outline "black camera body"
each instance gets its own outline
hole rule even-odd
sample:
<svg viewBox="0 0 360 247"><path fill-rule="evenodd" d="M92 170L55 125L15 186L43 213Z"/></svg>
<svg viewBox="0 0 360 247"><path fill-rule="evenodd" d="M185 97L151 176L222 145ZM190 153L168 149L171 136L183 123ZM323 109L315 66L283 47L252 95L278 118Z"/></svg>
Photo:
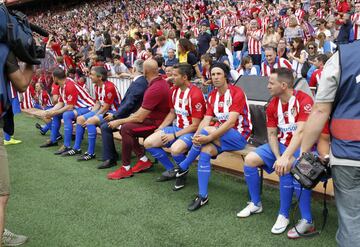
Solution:
<svg viewBox="0 0 360 247"><path fill-rule="evenodd" d="M37 65L41 63L39 59L45 58L46 48L46 44L41 45L37 45L33 37L33 31L45 37L48 37L48 33L41 28L33 24L29 23L26 15L19 11L10 11L6 8L5 4L0 4L0 42L6 43L18 59L29 64Z"/></svg>
<svg viewBox="0 0 360 247"><path fill-rule="evenodd" d="M307 189L311 189L315 187L322 179L330 177L330 169L327 164L323 164L319 158L319 157L311 153L303 153L290 172L293 176L303 187Z"/></svg>

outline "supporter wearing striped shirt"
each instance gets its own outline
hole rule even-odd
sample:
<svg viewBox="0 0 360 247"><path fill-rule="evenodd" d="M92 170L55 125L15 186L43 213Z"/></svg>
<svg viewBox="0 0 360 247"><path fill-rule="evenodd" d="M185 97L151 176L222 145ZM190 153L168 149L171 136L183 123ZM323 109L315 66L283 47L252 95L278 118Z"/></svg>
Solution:
<svg viewBox="0 0 360 247"><path fill-rule="evenodd" d="M157 131L145 140L144 145L148 152L155 158L159 160L166 170L158 179L157 181L164 181L174 179L177 171L165 152L162 148L163 146L170 148L172 157L177 164L178 165L186 158L185 153L191 148L193 135L204 116L206 108L204 97L200 89L197 87L191 84L190 80L192 77L192 66L188 64L184 64L175 65L173 70L174 86L171 90L169 102L170 112L160 125Z"/></svg>
<svg viewBox="0 0 360 247"><path fill-rule="evenodd" d="M211 68L211 75L213 84L215 88L210 94L207 104L207 110L204 117L193 137L193 145L188 154L187 158L179 164L179 170L176 175L177 177L174 190L184 187L186 175L189 171L189 167L195 159L199 156L198 169L198 180L199 190L198 195L188 207L189 211L197 210L208 202L208 183L210 178L211 168L210 159L225 151L241 150L245 148L252 129L249 109L245 95L241 88L232 85L228 83L227 79L230 73L229 67L222 63L214 63ZM219 121L219 127L209 126L214 116Z"/></svg>
<svg viewBox="0 0 360 247"><path fill-rule="evenodd" d="M282 68L286 68L291 69L292 67L291 63L286 59L281 57L280 58L277 56L275 48L271 46L267 46L266 48L265 46L265 60L261 65L261 75L264 76L270 76L271 73L273 69Z"/></svg>
<svg viewBox="0 0 360 247"><path fill-rule="evenodd" d="M89 112L92 106L94 106L94 102L90 95L82 88L75 83L71 78L66 77L65 70L58 68L56 68L53 73L54 83L57 83L60 87L60 98L58 103L52 108L44 112L43 117L48 120L52 118L51 136L50 140L40 147L49 147L58 145L57 140L59 135L59 131L61 124L62 118L64 122L64 145L54 154L59 155L70 150L73 126L72 123L77 117L85 114Z"/></svg>
<svg viewBox="0 0 360 247"><path fill-rule="evenodd" d="M320 80L323 71L323 67L328 59L328 56L324 54L319 54L314 60L314 65L317 69L313 72L310 78L309 85L311 87L315 87L317 88L319 80Z"/></svg>
<svg viewBox="0 0 360 247"><path fill-rule="evenodd" d="M109 113L113 114L117 111L121 101L121 97L115 85L111 82L107 80L107 70L101 66L96 67L92 67L90 73L90 77L92 81L95 85L95 95L96 97L95 104L91 111L83 115L78 117L76 123L76 135L74 147L61 155L64 156L72 156L77 154L81 154L81 145L86 127L88 131L88 150L82 156L78 158L78 161L86 161L95 158L95 152L96 134L97 136L96 127L104 122L104 115Z"/></svg>
<svg viewBox="0 0 360 247"><path fill-rule="evenodd" d="M314 230L311 212L311 191L302 189L289 172L294 161L300 154L299 146L300 146L302 133L306 121L312 109L313 101L311 97L301 91L297 91L293 89L294 81L293 71L286 68L279 68L272 72L269 78L268 88L270 93L273 97L266 111L268 139L269 143L258 147L254 152L250 152L245 158L244 172L249 191L251 202L241 211L236 215L241 218L247 217L253 214L262 212L262 207L260 195L260 178L258 172L258 167L262 167L269 174L275 171L279 176L280 184L280 208L277 219L271 230L272 234L280 234L285 231L289 223L289 215L294 189L299 198L299 206L302 218L307 224L301 229L302 233ZM293 236L292 229L288 234L289 238ZM301 192L301 199L299 197Z"/></svg>
<svg viewBox="0 0 360 247"><path fill-rule="evenodd" d="M34 108L45 110L50 108L53 106L52 103L51 99L47 91L43 89L43 84L39 82L38 81L35 85L35 95L34 100L35 98Z"/></svg>
<svg viewBox="0 0 360 247"><path fill-rule="evenodd" d="M359 40L360 38L360 0L357 0L355 3L355 13L352 15L351 20L353 24L354 38L354 40Z"/></svg>
<svg viewBox="0 0 360 247"><path fill-rule="evenodd" d="M250 21L250 27L248 31L247 30L248 46L248 53L249 55L252 59L255 65L261 65L261 42L263 34L261 29L258 28L258 22L254 19Z"/></svg>
<svg viewBox="0 0 360 247"><path fill-rule="evenodd" d="M35 87L34 107L35 108L42 110L47 110L53 107L52 101L50 96L47 91L43 89L43 85L40 81L35 84ZM47 131L51 129L52 121L48 121L45 125L41 126L38 122L35 126L39 130L42 135L46 135Z"/></svg>

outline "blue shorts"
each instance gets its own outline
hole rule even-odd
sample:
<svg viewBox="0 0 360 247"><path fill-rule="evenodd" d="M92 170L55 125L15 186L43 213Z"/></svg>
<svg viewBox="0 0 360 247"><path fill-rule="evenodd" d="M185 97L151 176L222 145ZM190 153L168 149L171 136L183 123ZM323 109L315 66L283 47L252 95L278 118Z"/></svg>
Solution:
<svg viewBox="0 0 360 247"><path fill-rule="evenodd" d="M273 172L274 172L273 166L276 160L276 158L271 149L270 145L269 144L265 144L256 148L255 153L259 155L262 160L263 160L264 164L262 168L269 174L270 174ZM281 143L279 143L280 156L281 155L285 152L285 151L287 147ZM299 157L300 153L300 149L298 149L294 154L295 158Z"/></svg>
<svg viewBox="0 0 360 247"><path fill-rule="evenodd" d="M219 154L226 151L233 151L240 150L244 149L247 144L247 140L236 130L232 128L231 128L222 136L220 138L220 147L216 145L215 145Z"/></svg>
<svg viewBox="0 0 360 247"><path fill-rule="evenodd" d="M90 108L75 108L77 109L73 109L77 112L77 116L81 116L86 114L86 113L90 112Z"/></svg>
<svg viewBox="0 0 360 247"><path fill-rule="evenodd" d="M195 133L187 133L170 142L165 145L165 147L170 147L173 143L179 139L183 141L187 146L189 149L192 145L192 138L194 134ZM165 134L171 134L183 129L173 126L169 126L162 129L163 130Z"/></svg>
<svg viewBox="0 0 360 247"><path fill-rule="evenodd" d="M82 115L86 120L96 115L98 111L97 112L91 111L87 113L83 115ZM100 122L103 122L104 121L104 117L102 116L105 114L98 114L97 117L99 118ZM114 111L110 110L106 112L109 113L113 114L116 112Z"/></svg>

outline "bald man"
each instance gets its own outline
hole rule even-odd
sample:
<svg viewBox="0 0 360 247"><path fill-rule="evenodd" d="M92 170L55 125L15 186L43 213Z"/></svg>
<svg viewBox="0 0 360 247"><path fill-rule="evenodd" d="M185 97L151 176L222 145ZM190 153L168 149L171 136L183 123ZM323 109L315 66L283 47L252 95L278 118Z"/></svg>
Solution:
<svg viewBox="0 0 360 247"><path fill-rule="evenodd" d="M132 177L134 173L144 171L150 168L152 164L145 155L144 147L139 144L138 140L139 136L145 138L153 133L163 121L169 112L170 110L168 101L169 101L170 92L168 84L158 73L158 65L156 61L152 59L144 61L143 71L145 77L150 84L145 92L141 107L133 114L126 118L116 120L109 122L108 126L112 129L116 129L121 126L120 131L122 138L122 166L117 170L108 174L108 179L119 179ZM131 154L133 150L138 159L137 163L132 167L130 166L131 162Z"/></svg>

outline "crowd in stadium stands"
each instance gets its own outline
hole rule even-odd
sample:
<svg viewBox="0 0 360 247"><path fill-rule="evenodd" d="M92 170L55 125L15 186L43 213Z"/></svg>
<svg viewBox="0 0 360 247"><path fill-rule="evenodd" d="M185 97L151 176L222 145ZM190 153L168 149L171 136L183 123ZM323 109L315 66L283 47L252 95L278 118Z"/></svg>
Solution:
<svg viewBox="0 0 360 247"><path fill-rule="evenodd" d="M47 55L42 64L37 70L28 92L23 95L22 105L29 104L44 111L45 124L36 126L44 136L50 129L51 139L41 147L57 146L60 139L64 139L64 144L55 154L66 156L80 155L77 160L90 160L95 158L96 126L101 128L103 143L103 161L98 168L103 169L115 166L118 158L112 133L119 130L122 137L121 168L107 175L109 179L131 178L135 173L147 170L153 165L145 154L145 149L165 167L166 171L159 176L158 181L176 180L173 190L181 190L185 185L189 167L198 156L198 171L199 193L187 208L191 211L198 209L208 202L208 186L211 168L210 159L223 152L244 149L252 130L249 106L244 91L231 84L241 76L257 75L269 77L268 89L273 97L266 111L267 119L268 142L246 156L244 170L251 201L237 216L241 218L263 211L260 195L258 167L262 166L266 172L279 174L280 184L280 211L271 232L275 234L283 233L289 224L289 213L293 191L301 196L299 204L302 219L287 234L289 238L299 238L300 234L315 231L311 211L311 191L302 189L289 173L293 159L298 157L302 131L313 104L313 96L293 89L295 80L303 78L313 87L317 87L324 65L336 50L338 45L360 39L360 1L336 0L243 1L179 0L100 1L96 0L67 8L55 9L40 13L33 12L30 20L51 32L50 37L40 41L47 43ZM108 77L129 78L133 81L123 98ZM318 145L319 155L325 157L329 152L329 131L326 125ZM80 147L86 127L88 131L88 151L82 154ZM96 95L90 95L88 90L87 77L94 85ZM130 167L132 151L136 154L138 160L134 167ZM201 89L205 87L213 91L207 93L206 103ZM71 145L74 121L75 123L75 144ZM163 147L168 147L174 162L170 160ZM59 132L62 118L64 123L64 135ZM142 146L138 141L139 136L145 138Z"/></svg>

